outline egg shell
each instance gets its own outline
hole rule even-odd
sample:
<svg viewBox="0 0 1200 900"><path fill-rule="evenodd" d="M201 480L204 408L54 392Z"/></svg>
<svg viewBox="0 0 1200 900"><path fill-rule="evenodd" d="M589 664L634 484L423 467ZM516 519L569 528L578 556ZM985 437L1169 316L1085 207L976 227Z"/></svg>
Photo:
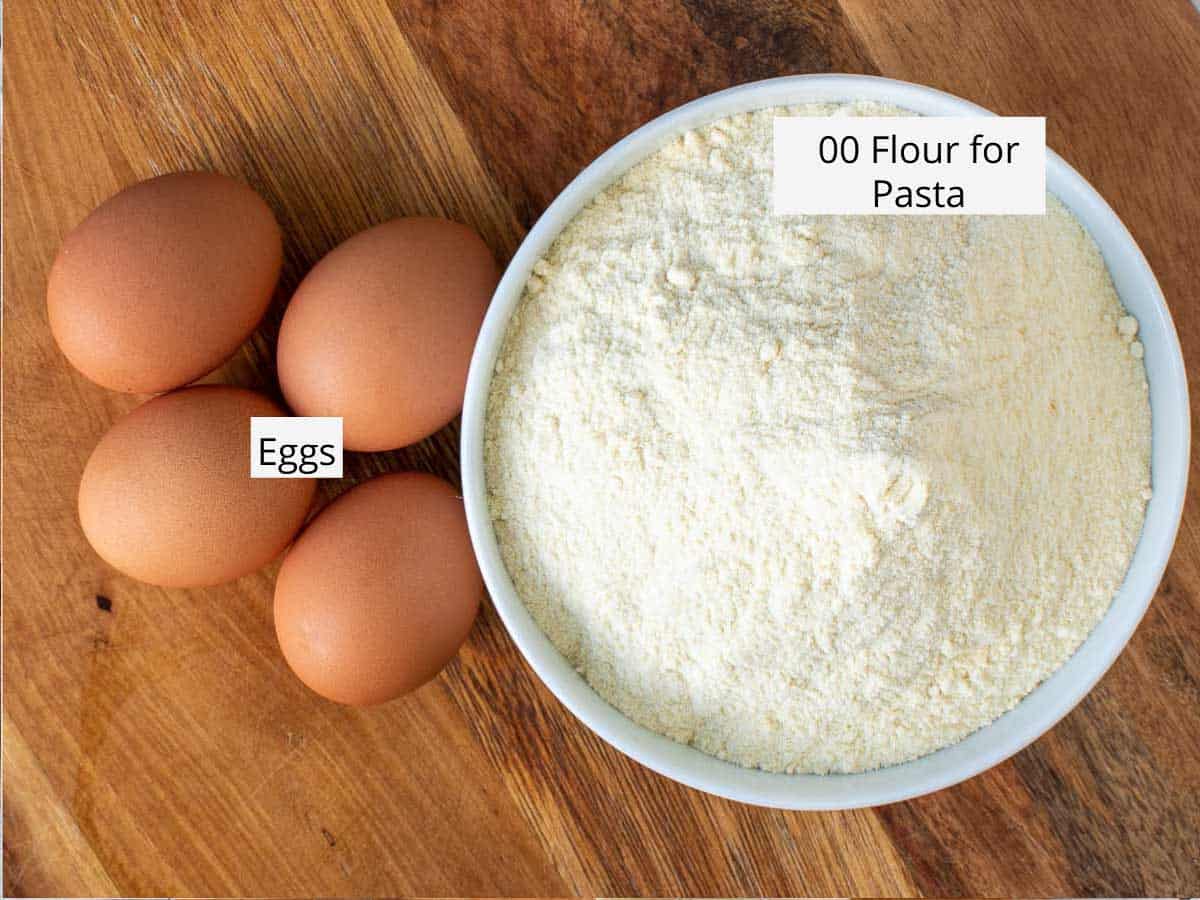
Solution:
<svg viewBox="0 0 1200 900"><path fill-rule="evenodd" d="M268 308L282 265L281 233L269 207L250 187L211 171L163 175L128 187L100 205L65 238L49 275L47 290L48 321L55 340L72 365L91 380L112 390L154 394L185 385L211 372L229 358L252 333Z"/></svg>
<svg viewBox="0 0 1200 900"><path fill-rule="evenodd" d="M470 543L462 501L452 486L431 474L405 473L379 476L342 494L313 520L286 555L277 580L274 608L277 636L287 662L302 681L320 695L348 705L369 705L387 701L417 688L435 676L455 654L471 630L483 593L483 584Z"/></svg>
<svg viewBox="0 0 1200 900"><path fill-rule="evenodd" d="M408 445L437 431L460 412L473 345L498 278L493 255L479 236L467 226L441 219L407 218L389 221L354 236L326 255L303 280L288 306L280 330L277 357L280 384L288 404L300 416L343 416L345 449L364 451L388 450Z"/></svg>
<svg viewBox="0 0 1200 900"><path fill-rule="evenodd" d="M79 489L79 514L84 533L97 553L116 569L144 582L173 587L213 585L234 579L266 565L282 551L303 524L317 487L314 479L251 479L250 474L250 417L284 415L283 411L264 395L240 388L213 385L187 388L151 399L114 424L96 447L86 465Z"/></svg>

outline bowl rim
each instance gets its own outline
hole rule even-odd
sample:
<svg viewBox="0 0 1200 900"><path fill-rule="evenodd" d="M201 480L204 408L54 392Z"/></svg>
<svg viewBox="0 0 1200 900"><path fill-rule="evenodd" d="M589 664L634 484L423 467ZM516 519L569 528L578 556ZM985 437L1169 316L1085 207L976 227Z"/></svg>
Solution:
<svg viewBox="0 0 1200 900"><path fill-rule="evenodd" d="M492 602L523 657L560 702L604 741L651 770L695 789L752 805L799 810L852 809L906 800L954 785L999 764L1043 735L1082 700L1117 658L1145 613L1163 575L1178 530L1185 496L1190 446L1190 409L1181 348L1163 294L1139 247L1118 217L1087 181L1055 153L1047 148L1046 187L1068 206L1099 246L1125 308L1135 294L1150 386L1153 493L1128 572L1103 619L1071 657L1008 712L959 741L914 760L860 773L822 775L774 773L741 767L646 729L603 700L550 642L520 600L501 557L488 510L483 459L484 422L494 363L531 269L566 225L598 192L679 133L739 112L805 103L877 100L927 115L995 115L969 101L926 86L874 76L834 74L788 76L747 83L698 98L657 117L623 138L581 171L544 211L515 253L497 287L474 347L464 400L460 449L464 502L471 539Z"/></svg>

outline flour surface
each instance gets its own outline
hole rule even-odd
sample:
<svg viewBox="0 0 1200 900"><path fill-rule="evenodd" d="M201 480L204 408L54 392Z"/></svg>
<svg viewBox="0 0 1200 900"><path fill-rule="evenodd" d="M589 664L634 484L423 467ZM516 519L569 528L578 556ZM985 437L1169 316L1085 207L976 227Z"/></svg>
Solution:
<svg viewBox="0 0 1200 900"><path fill-rule="evenodd" d="M1105 613L1132 557L1149 495L1149 406L1135 320L1125 315L1095 245L1068 211L1051 196L1045 217L774 217L770 211L772 116L786 111L766 110L725 119L682 136L628 172L575 218L534 270L497 362L488 409L485 454L490 509L505 562L520 597L552 641L602 696L640 724L722 758L772 771L855 772L911 759L957 741L1009 709L1071 655ZM791 107L793 115L898 115L874 104Z"/></svg>

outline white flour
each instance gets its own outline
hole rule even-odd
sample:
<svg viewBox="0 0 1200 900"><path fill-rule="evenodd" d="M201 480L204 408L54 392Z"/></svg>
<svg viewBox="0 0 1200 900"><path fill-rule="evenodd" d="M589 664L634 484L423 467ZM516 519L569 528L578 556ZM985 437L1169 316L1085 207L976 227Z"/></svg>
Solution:
<svg viewBox="0 0 1200 900"><path fill-rule="evenodd" d="M789 772L860 771L917 757L960 739L1005 712L1068 658L1104 614L1127 569L1149 498L1149 410L1141 350L1095 246L1072 216L1052 197L1043 217L774 217L770 210L772 109L720 121L676 140L604 192L566 229L531 278L497 364L487 419L486 476L499 543L518 593L556 646L612 705L653 730L739 764ZM861 103L836 114L897 113ZM829 116L835 108L811 105L790 113Z"/></svg>

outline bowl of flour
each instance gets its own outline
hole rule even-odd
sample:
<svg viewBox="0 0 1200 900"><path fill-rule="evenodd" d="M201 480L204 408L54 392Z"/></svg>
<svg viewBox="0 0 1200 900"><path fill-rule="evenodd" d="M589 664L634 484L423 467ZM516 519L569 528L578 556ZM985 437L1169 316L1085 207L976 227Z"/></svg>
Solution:
<svg viewBox="0 0 1200 900"><path fill-rule="evenodd" d="M1048 151L1046 216L916 217L774 216L770 208L773 116L988 115L975 105L928 88L866 76L800 76L745 85L692 102L641 127L594 162L551 205L514 256L496 292L474 353L463 412L462 465L468 524L489 592L514 641L545 684L586 725L626 754L676 781L738 801L796 809L849 808L906 799L956 783L1003 760L1040 736L1081 700L1119 654L1151 601L1175 539L1186 481L1190 428L1186 384L1177 337L1157 283L1131 236L1096 192L1060 158Z"/></svg>

